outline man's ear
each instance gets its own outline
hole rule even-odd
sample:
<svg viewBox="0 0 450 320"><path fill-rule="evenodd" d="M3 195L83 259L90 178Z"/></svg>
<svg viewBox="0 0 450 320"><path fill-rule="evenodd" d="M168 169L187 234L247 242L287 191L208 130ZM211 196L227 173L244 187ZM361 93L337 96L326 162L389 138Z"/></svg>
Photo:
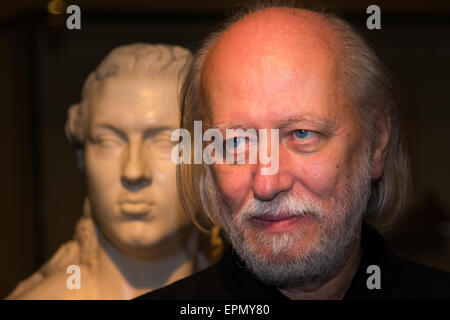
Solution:
<svg viewBox="0 0 450 320"><path fill-rule="evenodd" d="M388 116L383 116L378 122L378 132L377 139L373 147L372 154L372 158L371 162L372 172L371 176L372 180L378 180L382 176L384 169L385 157L390 139L391 128L390 127L390 120Z"/></svg>

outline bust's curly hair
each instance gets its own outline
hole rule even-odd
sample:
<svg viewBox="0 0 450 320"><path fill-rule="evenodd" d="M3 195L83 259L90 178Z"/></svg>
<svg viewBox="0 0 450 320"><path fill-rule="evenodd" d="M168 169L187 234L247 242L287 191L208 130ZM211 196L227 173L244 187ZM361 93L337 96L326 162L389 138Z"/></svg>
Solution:
<svg viewBox="0 0 450 320"><path fill-rule="evenodd" d="M68 140L77 147L82 148L84 144L86 131L85 125L88 114L89 102L89 96L97 90L102 81L111 76L124 76L143 77L157 80L166 77L179 79L182 75L183 66L192 55L189 50L175 45L171 45L135 43L118 47L110 52L99 65L96 70L90 74L84 84L82 91L81 102L73 105L69 109L65 129Z"/></svg>

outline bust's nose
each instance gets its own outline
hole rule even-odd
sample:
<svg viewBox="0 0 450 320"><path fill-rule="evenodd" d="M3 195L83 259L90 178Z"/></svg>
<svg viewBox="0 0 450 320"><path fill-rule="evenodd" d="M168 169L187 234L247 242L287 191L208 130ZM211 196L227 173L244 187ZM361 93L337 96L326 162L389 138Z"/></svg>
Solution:
<svg viewBox="0 0 450 320"><path fill-rule="evenodd" d="M146 163L143 154L143 143L139 137L135 137L130 140L128 146L127 151L124 157L124 161L121 178L121 182L123 187L131 191L137 191L150 185L152 177L150 168L150 164Z"/></svg>

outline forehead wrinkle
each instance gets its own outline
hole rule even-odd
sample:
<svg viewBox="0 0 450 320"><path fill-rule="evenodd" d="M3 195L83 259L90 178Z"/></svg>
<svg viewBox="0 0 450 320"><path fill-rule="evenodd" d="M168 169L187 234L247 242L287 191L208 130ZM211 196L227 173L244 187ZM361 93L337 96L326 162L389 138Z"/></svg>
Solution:
<svg viewBox="0 0 450 320"><path fill-rule="evenodd" d="M242 124L244 123L230 122L219 122L217 123L212 123L211 126L220 130L233 129L253 129L247 125Z"/></svg>

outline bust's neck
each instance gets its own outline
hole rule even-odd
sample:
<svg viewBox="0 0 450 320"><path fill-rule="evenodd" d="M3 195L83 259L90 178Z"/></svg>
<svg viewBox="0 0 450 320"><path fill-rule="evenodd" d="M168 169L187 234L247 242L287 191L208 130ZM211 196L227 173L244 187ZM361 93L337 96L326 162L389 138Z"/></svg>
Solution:
<svg viewBox="0 0 450 320"><path fill-rule="evenodd" d="M187 233L184 239L179 237L168 240L170 243L165 244L167 249L164 255L157 252L148 259L144 260L133 257L125 254L112 245L97 229L96 231L99 244L99 248L95 270L93 269L96 286L96 294L102 299L131 299L147 292L161 287L179 279L185 277L193 272L194 266L193 255L189 252L185 245L186 241L195 241L195 234L191 232Z"/></svg>

